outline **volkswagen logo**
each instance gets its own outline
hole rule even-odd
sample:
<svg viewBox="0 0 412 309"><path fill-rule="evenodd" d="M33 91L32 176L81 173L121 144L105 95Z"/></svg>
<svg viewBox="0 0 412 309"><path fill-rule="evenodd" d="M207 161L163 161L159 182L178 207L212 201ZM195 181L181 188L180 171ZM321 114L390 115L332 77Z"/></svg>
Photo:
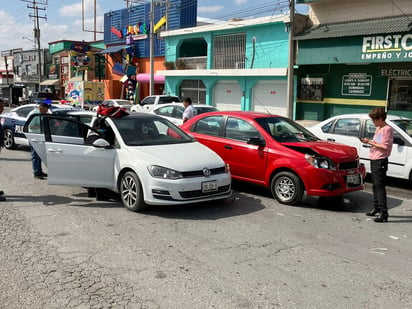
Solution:
<svg viewBox="0 0 412 309"><path fill-rule="evenodd" d="M203 171L203 175L206 177L210 177L211 173L209 169L205 167L202 171Z"/></svg>

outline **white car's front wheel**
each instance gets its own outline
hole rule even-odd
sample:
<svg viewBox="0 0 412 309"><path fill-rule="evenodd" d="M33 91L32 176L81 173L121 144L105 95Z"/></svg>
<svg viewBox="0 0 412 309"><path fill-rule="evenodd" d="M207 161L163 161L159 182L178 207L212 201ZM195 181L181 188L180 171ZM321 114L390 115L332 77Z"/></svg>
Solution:
<svg viewBox="0 0 412 309"><path fill-rule="evenodd" d="M137 176L134 172L128 171L122 177L120 184L120 192L122 203L127 209L135 212L144 210L148 207L144 202L143 196L143 192L140 181Z"/></svg>

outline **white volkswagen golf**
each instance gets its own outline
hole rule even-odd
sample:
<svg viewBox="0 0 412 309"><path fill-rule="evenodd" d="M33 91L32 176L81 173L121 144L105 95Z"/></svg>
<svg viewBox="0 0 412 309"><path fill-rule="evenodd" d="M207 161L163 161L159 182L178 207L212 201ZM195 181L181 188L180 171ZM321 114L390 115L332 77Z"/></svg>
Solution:
<svg viewBox="0 0 412 309"><path fill-rule="evenodd" d="M183 204L225 199L231 195L231 177L228 166L217 154L188 135L166 119L149 113L135 113L118 118L95 118L91 127L69 116L35 115L28 119L24 131L28 139L48 168L48 184L80 186L91 188L105 188L119 193L124 206L131 211L141 211L149 205L164 205ZM41 123L40 127L35 125Z"/></svg>

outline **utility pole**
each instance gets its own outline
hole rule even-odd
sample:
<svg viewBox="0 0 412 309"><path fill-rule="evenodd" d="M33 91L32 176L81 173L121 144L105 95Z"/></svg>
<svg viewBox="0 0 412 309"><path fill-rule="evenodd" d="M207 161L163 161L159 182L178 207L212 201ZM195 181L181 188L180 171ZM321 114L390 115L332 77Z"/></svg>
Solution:
<svg viewBox="0 0 412 309"><path fill-rule="evenodd" d="M287 118L293 119L294 95L294 72L295 50L294 36L295 26L295 0L290 0L290 6L289 29L289 55L287 77Z"/></svg>
<svg viewBox="0 0 412 309"><path fill-rule="evenodd" d="M150 88L149 95L154 95L154 0L151 0L150 7Z"/></svg>
<svg viewBox="0 0 412 309"><path fill-rule="evenodd" d="M47 16L39 16L39 14L38 10L46 10L46 8L44 7L38 7L38 4L42 5L46 5L48 4L48 0L21 0L24 2L28 2L32 4L32 6L27 5L27 8L33 9L34 14L29 14L29 18L33 18L34 23L34 27L33 31L34 39L37 45L38 59L37 63L38 67L37 69L38 75L38 87L37 91L41 90L40 89L41 78L42 68L41 53L40 36L39 19L43 19L47 20Z"/></svg>

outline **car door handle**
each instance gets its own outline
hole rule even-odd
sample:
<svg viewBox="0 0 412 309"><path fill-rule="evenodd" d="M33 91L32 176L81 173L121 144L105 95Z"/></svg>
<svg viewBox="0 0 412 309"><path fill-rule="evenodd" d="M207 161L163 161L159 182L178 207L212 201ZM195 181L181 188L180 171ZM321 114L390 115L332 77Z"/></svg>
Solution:
<svg viewBox="0 0 412 309"><path fill-rule="evenodd" d="M37 143L44 143L44 141L37 139L31 139L30 142Z"/></svg>
<svg viewBox="0 0 412 309"><path fill-rule="evenodd" d="M48 149L48 152L51 153L61 153L64 152L60 149Z"/></svg>
<svg viewBox="0 0 412 309"><path fill-rule="evenodd" d="M327 141L334 142L335 142L335 139L331 138L327 138Z"/></svg>
<svg viewBox="0 0 412 309"><path fill-rule="evenodd" d="M371 145L370 144L362 143L362 147L367 148L371 148Z"/></svg>
<svg viewBox="0 0 412 309"><path fill-rule="evenodd" d="M229 149L229 150L233 149L232 146L228 145L225 145L224 147L225 149Z"/></svg>

